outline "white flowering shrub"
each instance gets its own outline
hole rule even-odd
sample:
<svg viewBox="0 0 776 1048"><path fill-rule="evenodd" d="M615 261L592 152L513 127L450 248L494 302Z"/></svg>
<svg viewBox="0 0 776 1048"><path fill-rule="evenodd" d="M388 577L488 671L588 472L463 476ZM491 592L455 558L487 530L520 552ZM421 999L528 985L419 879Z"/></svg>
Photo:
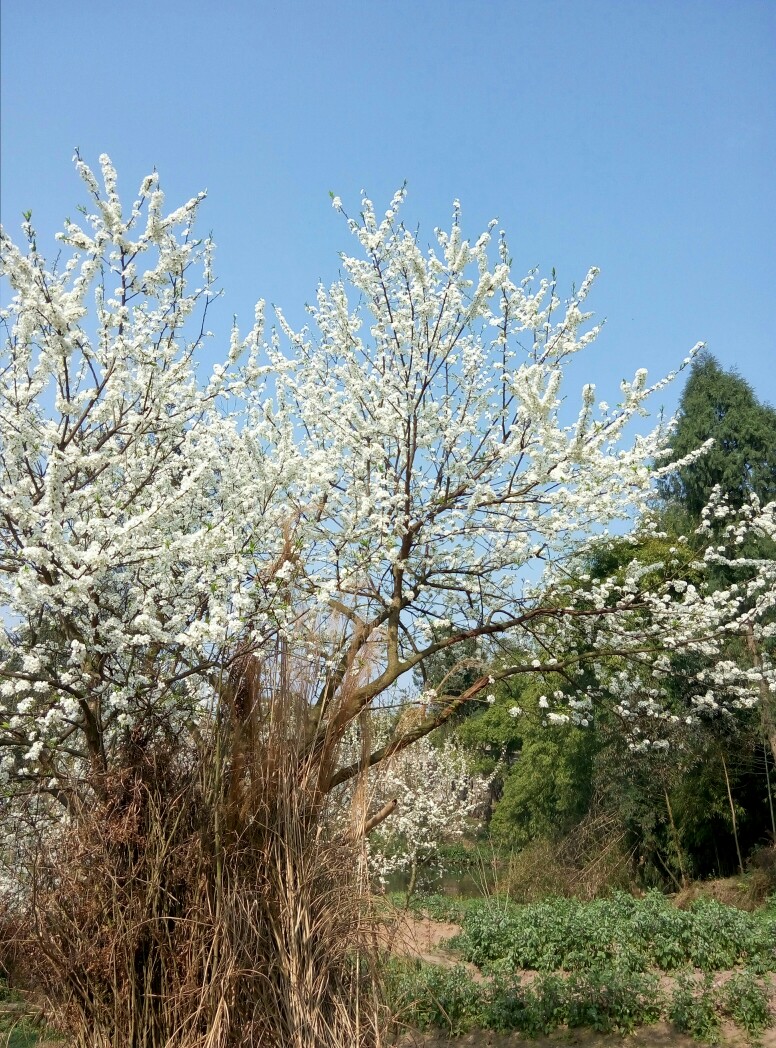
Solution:
<svg viewBox="0 0 776 1048"><path fill-rule="evenodd" d="M368 836L368 861L371 874L383 884L394 874L407 874L413 889L419 870L433 868L439 861L443 844L460 840L467 833L475 832L488 796L489 780L471 771L464 752L449 738L438 744L428 735L373 768L366 776L364 801L368 812L389 812ZM370 728L374 742L391 734L388 726L375 717ZM354 754L362 744L357 732L350 732L346 742Z"/></svg>
<svg viewBox="0 0 776 1048"><path fill-rule="evenodd" d="M379 769L376 790L384 799L396 798L397 807L368 840L369 859L372 870L383 882L394 873L409 873L412 878L419 869L432 867L439 859L441 845L461 839L465 833L476 829L476 813L487 796L487 786L482 777L471 775L462 752L448 739L437 748L427 736L388 761Z"/></svg>

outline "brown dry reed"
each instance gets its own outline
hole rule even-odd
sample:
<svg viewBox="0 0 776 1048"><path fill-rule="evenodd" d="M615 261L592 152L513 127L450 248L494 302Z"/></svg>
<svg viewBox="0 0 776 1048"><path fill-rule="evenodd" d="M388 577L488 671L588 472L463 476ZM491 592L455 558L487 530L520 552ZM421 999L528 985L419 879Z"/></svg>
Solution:
<svg viewBox="0 0 776 1048"><path fill-rule="evenodd" d="M52 1024L77 1048L370 1048L380 1044L383 1022L364 862L363 813L332 811L333 800L323 789L337 745L309 746L311 706L302 673L294 677L287 658L264 661L247 655L233 664L227 701L209 728L174 732L162 726L135 731L116 754L110 770L92 778L82 800L74 802L67 823L40 839L30 865L22 969L23 982L43 992Z"/></svg>
<svg viewBox="0 0 776 1048"><path fill-rule="evenodd" d="M529 903L553 897L572 897L588 900L607 895L614 889L629 890L632 878L632 855L626 846L625 835L612 814L594 810L570 833L559 839L538 838L510 858L507 871L499 878L501 887L514 901Z"/></svg>

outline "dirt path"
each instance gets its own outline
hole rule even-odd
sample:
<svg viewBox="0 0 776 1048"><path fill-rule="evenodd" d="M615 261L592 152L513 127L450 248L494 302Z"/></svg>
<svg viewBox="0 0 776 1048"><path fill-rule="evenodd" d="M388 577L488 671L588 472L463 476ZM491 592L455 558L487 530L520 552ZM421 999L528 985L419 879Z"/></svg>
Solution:
<svg viewBox="0 0 776 1048"><path fill-rule="evenodd" d="M426 917L418 917L408 913L399 913L394 921L381 927L379 938L382 945L396 955L404 957L414 958L443 967L464 966L475 981L483 981L483 975L475 965L463 961L447 948L446 944L462 930L456 923L436 921Z"/></svg>
<svg viewBox="0 0 776 1048"><path fill-rule="evenodd" d="M618 1048L699 1048L703 1043L678 1033L666 1023L656 1025L642 1028L630 1035L598 1034L588 1031L560 1030L548 1036L536 1038L526 1038L517 1033L501 1034L488 1031L478 1031L452 1040L438 1034L407 1034L400 1043L401 1048L530 1048ZM723 1025L719 1041L713 1042L723 1048L747 1048L751 1043L743 1033L732 1026ZM776 1048L776 1031L770 1029L757 1043L763 1048Z"/></svg>

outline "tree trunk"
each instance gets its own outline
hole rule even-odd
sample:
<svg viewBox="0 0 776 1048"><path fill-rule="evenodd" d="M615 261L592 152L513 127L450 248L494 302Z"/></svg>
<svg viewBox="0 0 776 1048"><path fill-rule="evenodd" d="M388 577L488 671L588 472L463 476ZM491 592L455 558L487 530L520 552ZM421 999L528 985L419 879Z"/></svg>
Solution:
<svg viewBox="0 0 776 1048"><path fill-rule="evenodd" d="M747 644L755 666L760 673L759 685L761 720L763 733L769 744L774 761L776 761L776 698L770 692L766 681L762 673L763 666L762 659L754 634L753 628L750 624L747 628Z"/></svg>
<svg viewBox="0 0 776 1048"><path fill-rule="evenodd" d="M744 867L741 854L738 835L736 813L728 774L727 765L723 754L720 754L722 762L732 820L732 825L740 873L744 875Z"/></svg>

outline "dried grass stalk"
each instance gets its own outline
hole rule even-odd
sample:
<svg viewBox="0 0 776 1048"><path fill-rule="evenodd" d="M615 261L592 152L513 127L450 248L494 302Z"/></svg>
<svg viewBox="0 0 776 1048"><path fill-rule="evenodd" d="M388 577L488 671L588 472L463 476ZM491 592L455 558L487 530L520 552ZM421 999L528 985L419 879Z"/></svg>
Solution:
<svg viewBox="0 0 776 1048"><path fill-rule="evenodd" d="M206 738L136 731L108 772L95 781L88 799L74 804L68 822L40 839L30 867L30 894L26 911L25 978L44 991L53 1023L79 1048L370 1048L380 1043L381 1011L369 918L362 838L330 807L334 803L322 788L333 752L310 752L306 727L311 707L303 689L277 660L269 673L256 659L246 659L233 670L231 709L224 709Z"/></svg>

